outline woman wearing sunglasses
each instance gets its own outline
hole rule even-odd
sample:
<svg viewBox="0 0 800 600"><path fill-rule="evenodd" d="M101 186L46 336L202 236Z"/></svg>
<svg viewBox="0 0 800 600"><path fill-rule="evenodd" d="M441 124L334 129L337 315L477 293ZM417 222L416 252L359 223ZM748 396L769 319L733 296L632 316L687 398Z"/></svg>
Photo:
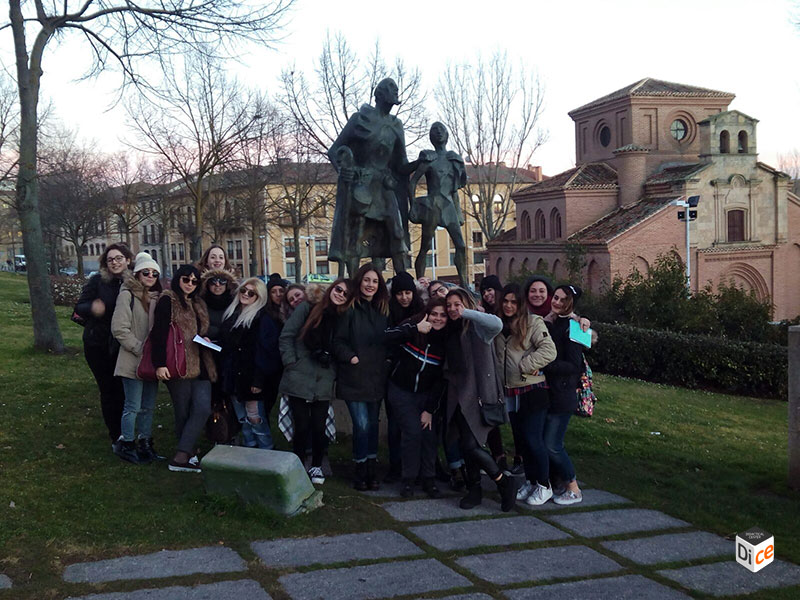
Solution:
<svg viewBox="0 0 800 600"><path fill-rule="evenodd" d="M293 449L301 461L305 463L306 445L310 434L312 451L312 459L308 473L312 483L322 485L325 480L322 470L322 462L326 446L326 427L330 401L334 399L335 372L332 355L334 336L337 322L350 306L353 296L350 280L339 278L325 290L316 286L308 286L308 300L298 305L284 326L280 336L279 344L284 370L279 389L280 393L288 397L294 425Z"/></svg>
<svg viewBox="0 0 800 600"><path fill-rule="evenodd" d="M268 300L267 286L258 278L249 278L241 283L230 306L226 309L220 335L223 349L222 362L222 379L223 391L234 398L234 407L242 425L242 434L245 446L270 449L274 447L265 406L264 390L268 379L275 377L276 365L281 363L277 350L278 329L274 322L264 310Z"/></svg>
<svg viewBox="0 0 800 600"><path fill-rule="evenodd" d="M206 304L198 294L200 278L197 268L192 265L183 265L176 271L171 282L171 289L162 293L156 306L151 334L152 358L158 380L165 381L173 403L176 433L178 441L176 453L169 463L169 470L180 472L200 472L200 466L193 459L195 445L211 411L211 382L216 380L216 367L210 350L199 345L193 341L195 335L206 336L209 324L209 319ZM186 359L186 374L182 377L168 370L166 346L171 323L177 324L183 339Z"/></svg>
<svg viewBox="0 0 800 600"><path fill-rule="evenodd" d="M114 376L121 376L125 397L121 423L121 436L114 452L122 459L135 464L146 464L160 457L154 450L152 436L152 424L158 385L158 381L143 381L137 378L136 372L149 331L150 313L162 288L159 278L160 269L156 261L146 252L140 252L136 257L132 276L128 271L123 277L123 281L111 322L111 332L120 345Z"/></svg>

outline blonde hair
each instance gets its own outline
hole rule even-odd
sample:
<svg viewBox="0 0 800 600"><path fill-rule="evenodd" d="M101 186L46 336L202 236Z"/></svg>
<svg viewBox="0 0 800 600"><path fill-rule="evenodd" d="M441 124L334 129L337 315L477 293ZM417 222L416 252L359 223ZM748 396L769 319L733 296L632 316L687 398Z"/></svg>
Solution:
<svg viewBox="0 0 800 600"><path fill-rule="evenodd" d="M268 294L266 286L263 281L255 277L242 281L237 288L233 300L223 315L223 320L227 319L232 316L240 305L240 291L249 284L255 288L256 294L256 299L252 304L242 307L240 312L232 328L233 329L238 327L249 328L257 315L266 304L268 299Z"/></svg>

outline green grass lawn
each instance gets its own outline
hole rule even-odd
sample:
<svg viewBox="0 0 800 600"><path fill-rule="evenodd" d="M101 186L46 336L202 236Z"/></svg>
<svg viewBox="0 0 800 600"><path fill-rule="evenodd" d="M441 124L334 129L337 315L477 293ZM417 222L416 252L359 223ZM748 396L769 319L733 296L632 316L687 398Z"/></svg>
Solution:
<svg viewBox="0 0 800 600"><path fill-rule="evenodd" d="M63 566L79 561L172 548L225 543L253 562L248 542L268 538L369 530L396 526L376 503L350 490L344 479L331 479L324 485L325 508L288 521L257 507L245 507L236 502L206 497L200 476L170 473L163 464L138 467L122 462L111 453L100 414L97 391L80 349L81 328L69 321L70 309L57 308L69 353L58 357L33 352L26 281L20 276L4 273L0 276L0 506L0 571L22 586L14 590L14 598L56 598ZM776 535L776 556L800 564L800 495L786 488L787 405L781 402L714 394L598 375L595 382L600 399L593 419L574 419L566 440L580 479L588 485L624 495L643 507L660 510L726 537L756 525ZM167 453L173 448L171 406L165 390L161 390L156 411L155 446ZM335 469L346 464L350 445L341 442L330 449ZM769 594L770 598L796 598L796 590ZM264 584L279 599L283 593Z"/></svg>

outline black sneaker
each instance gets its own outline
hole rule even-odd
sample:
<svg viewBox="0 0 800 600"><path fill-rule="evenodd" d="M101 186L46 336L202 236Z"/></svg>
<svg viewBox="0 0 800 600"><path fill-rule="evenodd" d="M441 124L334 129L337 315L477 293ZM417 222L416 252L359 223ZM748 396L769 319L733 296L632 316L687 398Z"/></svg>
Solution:
<svg viewBox="0 0 800 600"><path fill-rule="evenodd" d="M141 459L145 462L149 463L158 460L165 460L165 457L160 455L155 451L152 438L140 438L138 441L138 451Z"/></svg>
<svg viewBox="0 0 800 600"><path fill-rule="evenodd" d="M408 498L413 497L414 491L413 482L410 480L403 480L403 486L399 495L404 498Z"/></svg>
<svg viewBox="0 0 800 600"><path fill-rule="evenodd" d="M516 503L516 498L519 487L519 480L520 479L503 474L496 484L501 497L501 510L504 512L510 512Z"/></svg>
<svg viewBox="0 0 800 600"><path fill-rule="evenodd" d="M173 472L179 472L200 473L201 469L199 465L194 465L188 461L181 463L171 459L168 464L168 469Z"/></svg>
<svg viewBox="0 0 800 600"><path fill-rule="evenodd" d="M142 464L137 451L135 441L120 441L114 453L120 458L134 464Z"/></svg>
<svg viewBox="0 0 800 600"><path fill-rule="evenodd" d="M434 478L427 478L423 480L422 487L423 491L427 494L429 498L441 498L442 494L437 486Z"/></svg>
<svg viewBox="0 0 800 600"><path fill-rule="evenodd" d="M458 506L462 509L471 509L481 504L482 500L482 489L480 484L469 487L466 494L460 501Z"/></svg>

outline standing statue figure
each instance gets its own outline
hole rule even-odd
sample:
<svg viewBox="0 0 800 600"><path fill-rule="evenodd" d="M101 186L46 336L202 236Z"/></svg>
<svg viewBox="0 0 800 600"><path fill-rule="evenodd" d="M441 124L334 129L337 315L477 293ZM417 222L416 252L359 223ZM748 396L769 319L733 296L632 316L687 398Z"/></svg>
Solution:
<svg viewBox="0 0 800 600"><path fill-rule="evenodd" d="M447 230L455 248L455 263L461 287L466 285L466 245L460 228L465 223L458 197L458 190L467 184L465 163L462 157L453 151L447 151L448 132L444 124L435 121L430 130L430 140L434 147L433 151L428 150L421 152L418 167L411 179L411 192L412 204L409 216L409 221L422 225L420 251L415 261L415 271L418 279L425 275L427 254L437 227L441 226ZM427 196L414 198L417 183L424 174L426 182Z"/></svg>
<svg viewBox="0 0 800 600"><path fill-rule="evenodd" d="M397 84L389 77L378 83L374 91L375 107L365 104L352 116L328 151L328 157L339 174L332 235L329 251L329 260L340 262L339 275L344 276L345 265L349 276L356 272L361 258L370 257L377 267L382 269L386 258L391 256L396 273L406 270L410 245L408 230L408 176L418 163L408 163L402 121L390 113L393 106L399 104Z"/></svg>

